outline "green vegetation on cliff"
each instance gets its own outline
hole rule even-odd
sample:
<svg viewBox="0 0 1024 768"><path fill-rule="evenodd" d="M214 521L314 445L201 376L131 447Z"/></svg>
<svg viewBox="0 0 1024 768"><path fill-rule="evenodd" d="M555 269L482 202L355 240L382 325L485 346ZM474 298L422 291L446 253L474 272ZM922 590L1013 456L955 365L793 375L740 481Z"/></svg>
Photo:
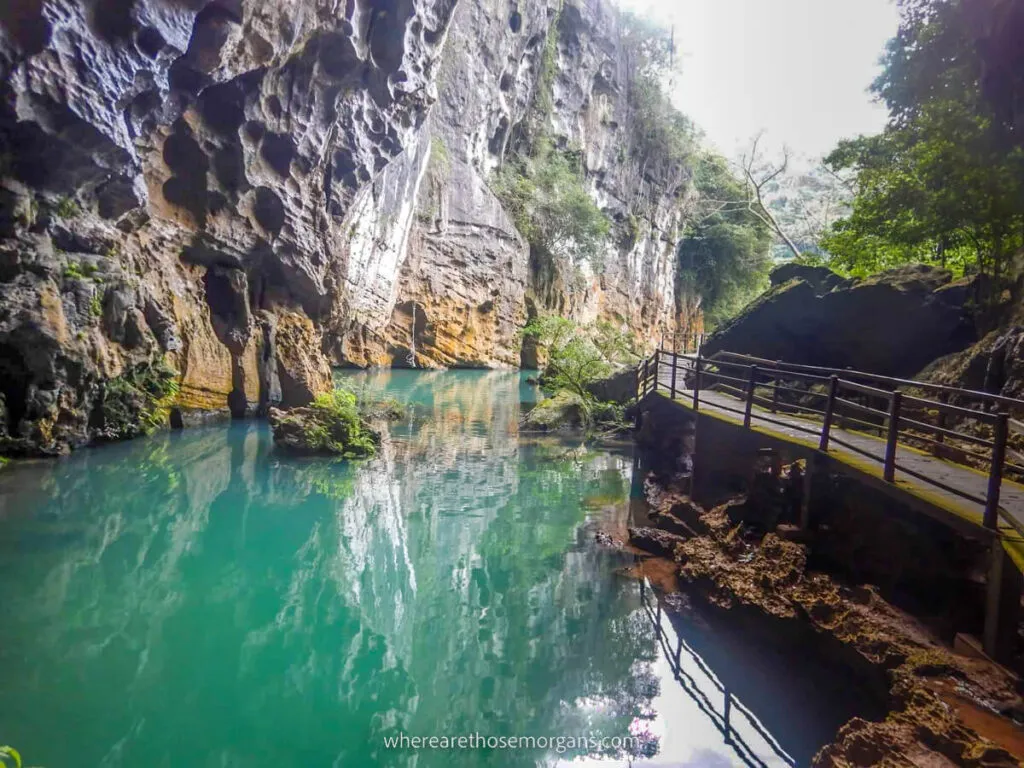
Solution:
<svg viewBox="0 0 1024 768"><path fill-rule="evenodd" d="M1004 274L1010 258L1024 243L1024 141L1020 132L1024 87L1017 36L1024 20L1024 8L1010 0L902 0L900 31L889 44L882 73L872 91L886 103L891 119L882 134L842 142L826 160L833 169L853 174L856 195L851 215L837 224L821 244L831 255L830 266L859 276L913 261L938 264L958 272L978 272L998 277Z"/></svg>
<svg viewBox="0 0 1024 768"><path fill-rule="evenodd" d="M629 99L634 121L629 130L633 156L643 176L653 171L680 192L693 187L697 205L678 241L678 289L681 296L698 297L709 324L714 325L729 317L767 285L772 237L767 227L755 214L734 204L746 196L742 181L722 156L701 147L701 136L690 120L672 105L664 84L671 76L676 64L672 33L644 18L629 13L623 14L623 41L629 64Z"/></svg>
<svg viewBox="0 0 1024 768"><path fill-rule="evenodd" d="M150 434L169 423L170 409L179 392L178 373L161 359L154 363L136 367L103 384L103 393L97 407L100 426L95 430L99 440L120 440Z"/></svg>
<svg viewBox="0 0 1024 768"><path fill-rule="evenodd" d="M567 258L573 263L584 260L598 262L604 241L609 231L609 221L592 200L584 187L581 160L578 152L556 149L547 137L537 141L530 156L513 156L497 172L492 182L493 189L532 249L549 257Z"/></svg>

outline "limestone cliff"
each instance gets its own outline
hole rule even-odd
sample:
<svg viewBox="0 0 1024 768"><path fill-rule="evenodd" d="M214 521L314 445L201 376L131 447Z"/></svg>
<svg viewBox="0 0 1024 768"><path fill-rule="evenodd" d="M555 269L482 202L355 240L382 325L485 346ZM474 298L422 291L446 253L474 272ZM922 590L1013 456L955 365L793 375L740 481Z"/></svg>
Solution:
<svg viewBox="0 0 1024 768"><path fill-rule="evenodd" d="M550 308L583 319L608 316L650 337L672 332L675 310L674 242L688 190L687 178L640 167L629 159L628 83L618 15L606 0L523 3L487 0L212 0L36 0L6 4L0 11L0 440L6 453L58 453L119 432L110 426L116 412L158 422L164 414L147 400L172 397L171 421L182 424L209 412L243 416L276 404L301 405L331 385L329 364L513 366L521 361L517 332L530 314ZM556 140L582 148L589 193L616 224L601 274L584 271L582 280L531 263L529 250L487 184L534 104L548 44L554 45L553 107L543 120ZM149 393L148 372L163 359L178 373L175 388Z"/></svg>

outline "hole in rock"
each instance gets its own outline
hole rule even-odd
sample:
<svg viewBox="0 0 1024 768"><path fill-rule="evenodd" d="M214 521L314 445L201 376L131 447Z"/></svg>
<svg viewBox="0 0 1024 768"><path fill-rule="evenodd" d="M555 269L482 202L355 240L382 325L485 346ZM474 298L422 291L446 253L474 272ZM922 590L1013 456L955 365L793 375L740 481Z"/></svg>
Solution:
<svg viewBox="0 0 1024 768"><path fill-rule="evenodd" d="M514 83L514 76L510 73L504 73L501 78L499 86L501 90L505 92L510 91Z"/></svg>
<svg viewBox="0 0 1024 768"><path fill-rule="evenodd" d="M122 40L130 38L134 28L132 16L134 0L96 0L91 6L89 25L98 36L109 42Z"/></svg>
<svg viewBox="0 0 1024 768"><path fill-rule="evenodd" d="M247 181L244 168L244 156L241 147L233 144L219 149L213 157L213 166L215 175L219 183L226 191L235 192L242 188Z"/></svg>
<svg viewBox="0 0 1024 768"><path fill-rule="evenodd" d="M398 0L383 0L374 4L377 9L371 22L369 37L369 43L372 60L380 68L387 72L398 71L405 54L405 14L400 13Z"/></svg>
<svg viewBox="0 0 1024 768"><path fill-rule="evenodd" d="M30 381L29 369L20 351L13 345L2 343L0 347L0 391L4 396L8 432L16 433L17 426L24 416L26 409L26 399Z"/></svg>
<svg viewBox="0 0 1024 768"><path fill-rule="evenodd" d="M164 141L163 158L175 175L166 181L163 187L164 196L170 202L185 208L193 214L198 222L205 223L207 200L206 173L209 166L208 158L190 134L187 126L180 120L175 132Z"/></svg>
<svg viewBox="0 0 1024 768"><path fill-rule="evenodd" d="M267 107L267 111L270 116L275 119L279 119L283 115L283 110L280 98L276 94L272 94L268 98L266 103Z"/></svg>
<svg viewBox="0 0 1024 768"><path fill-rule="evenodd" d="M319 61L324 74L332 78L339 79L347 77L362 63L352 41L348 36L336 34L326 34L320 39L319 54Z"/></svg>
<svg viewBox="0 0 1024 768"><path fill-rule="evenodd" d="M262 227L276 236L283 227L285 220L285 212L283 204L279 197L268 187L258 187L255 191L253 210L254 215L257 221Z"/></svg>
<svg viewBox="0 0 1024 768"><path fill-rule="evenodd" d="M517 33L521 30L522 22L522 17L518 10L513 10L509 17L509 28L513 33Z"/></svg>
<svg viewBox="0 0 1024 768"><path fill-rule="evenodd" d="M189 66L182 56L172 64L168 71L169 83L172 89L194 94L198 94L207 83L209 78Z"/></svg>
<svg viewBox="0 0 1024 768"><path fill-rule="evenodd" d="M283 134L268 133L264 136L261 148L261 156L279 176L286 178L290 173L291 163L295 153L295 147L291 137Z"/></svg>
<svg viewBox="0 0 1024 768"><path fill-rule="evenodd" d="M199 98L199 108L204 121L212 129L220 135L231 138L237 137L238 130L245 120L244 109L244 95L240 87L234 82L230 82L211 86L203 90Z"/></svg>
<svg viewBox="0 0 1024 768"><path fill-rule="evenodd" d="M236 388L229 393L227 400L228 408L233 419L242 419L246 417L247 402L246 396L243 390Z"/></svg>
<svg viewBox="0 0 1024 768"><path fill-rule="evenodd" d="M17 1L13 1L0 3L0 27L23 53L28 56L34 55L42 51L46 46L50 36L51 28L42 13L42 0L25 0Z"/></svg>
<svg viewBox="0 0 1024 768"><path fill-rule="evenodd" d="M260 140L266 132L265 125L259 121L251 120L244 124L244 131L247 136L254 141Z"/></svg>
<svg viewBox="0 0 1024 768"><path fill-rule="evenodd" d="M489 143L489 150L492 155L501 155L503 151L506 137L509 127L509 121L507 116L503 116L500 120L495 133Z"/></svg>
<svg viewBox="0 0 1024 768"><path fill-rule="evenodd" d="M220 63L220 53L229 36L232 26L239 23L239 17L229 9L211 2L196 16L186 57L194 68L205 73L211 73Z"/></svg>
<svg viewBox="0 0 1024 768"><path fill-rule="evenodd" d="M136 38L136 43L139 49L142 53L150 58L155 59L165 46L165 40L159 31L153 27L146 26L139 31Z"/></svg>

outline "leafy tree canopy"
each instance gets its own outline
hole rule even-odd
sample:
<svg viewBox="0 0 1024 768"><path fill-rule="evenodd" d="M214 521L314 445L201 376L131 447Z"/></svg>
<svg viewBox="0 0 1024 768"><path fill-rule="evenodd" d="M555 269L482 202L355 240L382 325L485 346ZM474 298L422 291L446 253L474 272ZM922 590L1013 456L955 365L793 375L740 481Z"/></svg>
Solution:
<svg viewBox="0 0 1024 768"><path fill-rule="evenodd" d="M679 269L681 288L701 297L706 322L713 327L731 316L766 286L771 262L770 252L772 237L768 227L750 211L728 202L740 199L744 194L743 185L722 157L708 153L699 160L695 173L695 182L701 203L678 246Z"/></svg>
<svg viewBox="0 0 1024 768"><path fill-rule="evenodd" d="M998 27L999 20L1016 20L1018 37L1024 30L1024 16L1002 0L903 0L899 34L888 44L883 71L872 89L888 106L891 120L882 134L842 142L825 160L832 169L853 171L857 193L850 216L836 224L821 244L832 255L833 266L860 275L911 261L943 264L958 272L977 271L1000 276L1010 256L1024 244L1024 149L1017 123L1023 90L1019 73L1007 68L1007 58L1020 57L1015 47L1005 45L1006 30Z"/></svg>

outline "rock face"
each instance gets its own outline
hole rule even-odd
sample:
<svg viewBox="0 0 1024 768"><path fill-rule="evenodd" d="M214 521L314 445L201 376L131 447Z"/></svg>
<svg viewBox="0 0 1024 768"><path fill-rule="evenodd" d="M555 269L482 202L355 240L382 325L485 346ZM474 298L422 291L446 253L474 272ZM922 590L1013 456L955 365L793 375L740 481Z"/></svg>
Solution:
<svg viewBox="0 0 1024 768"><path fill-rule="evenodd" d="M172 422L182 424L209 412L238 416L305 403L330 386L329 360L336 364L505 367L521 363L519 329L531 315L550 309L584 320L608 317L652 338L672 332L676 318L675 243L689 186L685 173L638 167L622 149L630 140L626 69L618 14L606 0L496 4L481 0L221 1L138 0L120 4L41 0L0 10L0 367L3 401L0 450L56 454L95 439L93 413L110 381L164 359L181 374ZM530 251L488 186L488 177L506 156L534 102L548 41L553 43L552 108L543 120L557 143L581 147L588 191L615 223L602 271L577 278L531 263Z"/></svg>
<svg viewBox="0 0 1024 768"><path fill-rule="evenodd" d="M894 376L913 376L936 358L965 348L977 339L965 305L972 292L969 281L953 282L949 271L921 265L896 269L862 280L845 280L827 270L786 265L773 272L773 287L704 343L706 355L725 350L794 363L853 369Z"/></svg>
<svg viewBox="0 0 1024 768"><path fill-rule="evenodd" d="M508 7L469 0L457 6L439 74L439 100L428 121L430 157L418 197L407 257L401 267L393 313L382 323L380 316L359 324L345 336L338 358L359 365L487 366L537 366L528 349L522 351L517 329L538 312L553 311L585 321L602 317L624 322L648 340L671 334L676 325L675 250L689 179L660 168L641 169L630 154L627 62L621 46L621 21L611 5L603 2L540 2ZM546 47L555 50L551 113L542 116L543 127L558 145L582 147L585 179L592 196L615 223L607 244L600 276L583 267L580 275L539 264L488 186L488 178L516 145L524 125L532 118ZM639 219L631 214L641 200Z"/></svg>

